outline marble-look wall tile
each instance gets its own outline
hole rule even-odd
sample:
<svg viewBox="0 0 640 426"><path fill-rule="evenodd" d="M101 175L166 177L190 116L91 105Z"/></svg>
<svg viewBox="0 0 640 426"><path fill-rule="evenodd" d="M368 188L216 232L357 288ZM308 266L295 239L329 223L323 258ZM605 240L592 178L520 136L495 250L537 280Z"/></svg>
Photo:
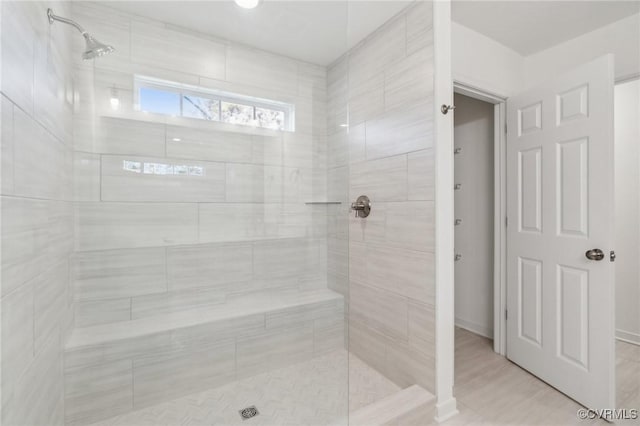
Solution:
<svg viewBox="0 0 640 426"><path fill-rule="evenodd" d="M73 242L74 228L73 224L74 214L73 202L52 200L48 202L48 258L47 267L55 264L62 260L66 261L73 251L74 247Z"/></svg>
<svg viewBox="0 0 640 426"><path fill-rule="evenodd" d="M423 100L412 105L407 105L385 113L377 118L366 123L366 155L368 160L412 152L431 147L433 142L433 101Z"/></svg>
<svg viewBox="0 0 640 426"><path fill-rule="evenodd" d="M110 323L121 321L127 321L131 319L131 299L127 297L123 298L106 299L92 300L80 300L75 303L75 326L81 328L99 324Z"/></svg>
<svg viewBox="0 0 640 426"><path fill-rule="evenodd" d="M2 227L1 231L2 247L2 295L8 294L24 283L35 277L43 272L47 262L47 249L49 241L49 225L48 206L47 201L23 198L2 197Z"/></svg>
<svg viewBox="0 0 640 426"><path fill-rule="evenodd" d="M407 11L407 35L407 55L411 54L419 49L432 47L434 42L433 35L433 2L426 2L418 2L411 9Z"/></svg>
<svg viewBox="0 0 640 426"><path fill-rule="evenodd" d="M299 276L300 275L316 269L319 264L324 265L323 259L326 259L326 246L315 240L297 239L283 239L258 242L253 243L253 273L255 278L270 278Z"/></svg>
<svg viewBox="0 0 640 426"><path fill-rule="evenodd" d="M75 256L73 269L74 293L77 300L86 300L124 298L147 294L160 293L167 291L165 248L145 248L143 249L125 249L101 251L77 252Z"/></svg>
<svg viewBox="0 0 640 426"><path fill-rule="evenodd" d="M65 391L65 424L72 425L83 425L114 416L118 414L130 411L133 407L133 372L131 359L116 362L85 367L80 367L67 370L64 377Z"/></svg>
<svg viewBox="0 0 640 426"><path fill-rule="evenodd" d="M168 248L167 255L168 288L172 291L201 287L224 287L234 283L239 283L251 280L253 269L253 249L251 244L201 244L186 246Z"/></svg>
<svg viewBox="0 0 640 426"><path fill-rule="evenodd" d="M350 168L350 195L349 199L354 200L360 195L364 194L368 195L372 202L391 201L403 201L407 199L407 155L399 155L360 163L352 164Z"/></svg>
<svg viewBox="0 0 640 426"><path fill-rule="evenodd" d="M79 202L76 206L76 249L81 250L92 250L162 246L193 243L198 241L198 208L197 204L177 203L121 203L115 202L103 203Z"/></svg>
<svg viewBox="0 0 640 426"><path fill-rule="evenodd" d="M433 97L434 75L434 68L433 45L422 49L414 53L397 63L392 65L385 74L384 87L384 108L386 112L397 108L407 108L407 105L412 105Z"/></svg>
<svg viewBox="0 0 640 426"><path fill-rule="evenodd" d="M417 251L428 251L433 252L435 247L435 228L434 201L411 201L409 202L378 202L375 206L375 212L369 216L367 222L353 216L349 217L352 239L392 247L404 248Z"/></svg>
<svg viewBox="0 0 640 426"><path fill-rule="evenodd" d="M328 265L328 284L339 289L345 270L348 275L348 288L341 290L349 299L349 349L372 366L403 387L417 382L432 390L435 368L433 364L434 240L433 92L433 49L431 5L422 3L408 8L347 53L348 67L337 61L327 72L329 110L336 110L347 101L350 120L348 161L348 196L344 200L345 206L362 194L369 195L374 207L371 215L365 220L353 218L346 209L334 209L329 216ZM338 172L332 172L331 166L336 159L334 151L328 151L327 194L343 194ZM344 256L340 238L348 238L348 268L341 267L340 256ZM336 132L337 120L328 123L329 132Z"/></svg>
<svg viewBox="0 0 640 426"><path fill-rule="evenodd" d="M177 291L133 297L131 301L131 319L168 315L176 312L187 311L209 310L215 309L215 305L223 304L226 300L226 294L218 289L214 288L195 288L191 289L183 289Z"/></svg>
<svg viewBox="0 0 640 426"><path fill-rule="evenodd" d="M61 338L59 333L55 333L42 345L29 367L15 384L13 394L7 404L3 406L2 415L2 424L17 425L41 425L64 426L64 383L62 366L63 362L62 351L60 345Z"/></svg>
<svg viewBox="0 0 640 426"><path fill-rule="evenodd" d="M100 174L101 160L99 154L88 153L77 151L73 153L74 162L73 167L74 201L100 201L101 193L101 178Z"/></svg>
<svg viewBox="0 0 640 426"><path fill-rule="evenodd" d="M328 353L333 351L345 349L345 338L346 322L343 314L336 317L329 317L316 319L314 322L314 356L317 356Z"/></svg>
<svg viewBox="0 0 640 426"><path fill-rule="evenodd" d="M238 378L244 378L256 374L292 364L312 357L314 349L314 333L313 322L297 324L289 328L273 330L253 337L239 338L236 345L236 362Z"/></svg>
<svg viewBox="0 0 640 426"><path fill-rule="evenodd" d="M134 362L133 376L134 390L134 405L135 409L168 400L204 389L215 387L234 380L236 376L235 365L235 342L231 342L210 347L203 347L198 351L193 352L189 351L179 354L174 354L166 356L162 355Z"/></svg>
<svg viewBox="0 0 640 426"><path fill-rule="evenodd" d="M406 21L405 16L401 15L384 24L384 26L376 31L350 52L349 61L349 87L352 91L357 85L362 84L376 75L381 69L400 60L405 56L406 46Z"/></svg>
<svg viewBox="0 0 640 426"><path fill-rule="evenodd" d="M350 317L391 338L403 341L407 341L408 319L408 301L406 297L400 296L392 292L377 288L370 285L360 284L351 280L350 285L350 298L349 313Z"/></svg>
<svg viewBox="0 0 640 426"><path fill-rule="evenodd" d="M33 283L34 287L34 337L35 341L34 346L36 353L41 351L43 345L54 333L57 337L63 328L62 318L63 319L62 313L68 309L67 302L67 292L69 288L70 275L68 258L64 257L63 261L49 269L42 275L36 278Z"/></svg>
<svg viewBox="0 0 640 426"><path fill-rule="evenodd" d="M18 109L14 109L14 195L36 198L55 199L71 199L72 165L72 155L62 142L51 135L48 130L42 127L30 117Z"/></svg>
<svg viewBox="0 0 640 426"><path fill-rule="evenodd" d="M199 211L199 239L200 243L245 241L269 238L278 238L282 215L282 205L270 203L202 203L198 205Z"/></svg>
<svg viewBox="0 0 640 426"><path fill-rule="evenodd" d="M14 142L13 109L13 104L4 96L0 96L1 105L0 106L2 117L0 140L0 183L0 193L3 195L12 195L14 192L14 150L13 146Z"/></svg>
<svg viewBox="0 0 640 426"><path fill-rule="evenodd" d="M435 359L433 354L427 354L413 349L405 343L401 343L387 346L387 358L385 366L385 371L387 376L392 378L395 383L402 387L406 387L417 384L432 392L435 392Z"/></svg>
<svg viewBox="0 0 640 426"><path fill-rule="evenodd" d="M33 314L34 304L34 282L30 281L11 293L2 297L1 301L2 307L1 317L2 321L2 356L1 360L2 366L2 402L3 408L14 393L14 387L18 379L31 363L34 357L34 318Z"/></svg>
<svg viewBox="0 0 640 426"><path fill-rule="evenodd" d="M408 154L408 196L409 200L435 200L435 173L434 154L433 149L427 149Z"/></svg>
<svg viewBox="0 0 640 426"><path fill-rule="evenodd" d="M165 127L163 124L140 121L122 118L101 117L97 123L96 135L95 140L84 140L76 141L76 149L83 151L110 154L119 154L138 155L161 156L165 156Z"/></svg>
<svg viewBox="0 0 640 426"><path fill-rule="evenodd" d="M348 348L350 352L356 355L372 367L379 371L384 373L386 368L386 348L388 340L380 334L373 331L372 327L368 326L366 322L362 322L349 315L348 324Z"/></svg>
<svg viewBox="0 0 640 426"><path fill-rule="evenodd" d="M278 167L244 164L234 164L228 163L226 166L226 202L246 202L250 203L277 202L282 201L283 169Z"/></svg>
<svg viewBox="0 0 640 426"><path fill-rule="evenodd" d="M2 29L1 46L2 64L2 78L1 87L2 93L23 110L29 113L33 113L34 61L37 36L35 29L37 18L42 13L36 2L21 4L21 2L2 2Z"/></svg>
<svg viewBox="0 0 640 426"><path fill-rule="evenodd" d="M349 92L349 125L353 126L372 119L382 113L385 108L386 84L385 79L385 75L380 68L377 74L365 81L355 81Z"/></svg>
<svg viewBox="0 0 640 426"><path fill-rule="evenodd" d="M327 145L328 157L327 166L330 168L334 168L347 165L349 161L349 156L350 152L349 147L349 130L345 127L341 127L341 129L327 136Z"/></svg>
<svg viewBox="0 0 640 426"><path fill-rule="evenodd" d="M275 166L280 166L284 165L284 144L283 146L284 135L273 132L277 135L256 135L252 136L252 148L251 163L258 165ZM298 133L292 133L296 135Z"/></svg>
<svg viewBox="0 0 640 426"><path fill-rule="evenodd" d="M102 155L101 160L101 201L171 202L212 202L225 201L225 164L200 161L189 161L172 158L142 157L134 156L116 156Z"/></svg>
<svg viewBox="0 0 640 426"><path fill-rule="evenodd" d="M133 20L131 24L131 57L133 62L159 68L169 69L185 73L186 69L189 73L207 77L221 79L225 79L226 48L225 44L169 28L163 24L144 21Z"/></svg>
<svg viewBox="0 0 640 426"><path fill-rule="evenodd" d="M166 136L167 156L177 158L196 159L204 161L212 161L246 163L252 162L253 136L249 133L220 131L209 129L192 128L181 126L174 126L168 125L166 129Z"/></svg>
<svg viewBox="0 0 640 426"><path fill-rule="evenodd" d="M1 287L2 321L1 346L2 406L0 423L15 425L64 425L64 411L62 364L62 347L73 319L69 289L68 259L73 248L73 209L71 203L73 192L72 120L73 76L71 64L73 34L61 26L52 27L43 16L49 3L38 1L30 2L8 1L0 5L2 66L0 88L2 92L1 204L2 232ZM70 15L70 4L61 2L54 5L56 12L66 16Z"/></svg>
<svg viewBox="0 0 640 426"><path fill-rule="evenodd" d="M72 371L97 365L104 365L118 361L130 360L134 358L145 356L149 354L155 354L169 350L173 347L171 333L170 331L142 336L137 336L133 338L125 338L101 344L90 345L67 348L64 355L65 372Z"/></svg>
<svg viewBox="0 0 640 426"><path fill-rule="evenodd" d="M350 179L349 181L350 168L346 166L341 166L343 167L329 168L327 172L327 195L329 201L338 202L345 204L349 202L350 194ZM363 166L361 166L363 174L365 171Z"/></svg>
<svg viewBox="0 0 640 426"><path fill-rule="evenodd" d="M362 123L358 125L350 125L349 130L349 163L356 163L361 162L366 160L366 138L365 123Z"/></svg>
<svg viewBox="0 0 640 426"><path fill-rule="evenodd" d="M372 285L421 302L433 305L435 292L434 283L435 278L433 253L394 248L385 245L367 244L366 249L366 274L363 278L351 273L350 280L361 280Z"/></svg>
<svg viewBox="0 0 640 426"><path fill-rule="evenodd" d="M72 70L72 61L68 54L72 46L72 35L60 26L52 26L38 19L38 31L43 35L48 32L47 43L36 43L35 48L34 75L34 85L33 89L34 99L34 116L38 122L57 138L70 147L72 146L73 75ZM65 5L63 10L58 9L58 13L69 12L69 5Z"/></svg>
<svg viewBox="0 0 640 426"><path fill-rule="evenodd" d="M311 169L315 167L324 166L326 159L326 145L326 140L322 139L322 146L317 142L325 136L316 136L300 134L293 132L284 132L282 139L282 165L289 167ZM323 148L325 148L324 152L320 151Z"/></svg>
<svg viewBox="0 0 640 426"><path fill-rule="evenodd" d="M224 346L235 339L257 335L265 331L265 319L263 313L259 313L218 320L218 321L177 329L171 331L171 346L152 353L147 353L145 357L141 354L135 357L140 363L148 356L152 361L155 355L160 355L164 357L179 356L189 352L200 352L210 347L214 348L221 345Z"/></svg>
<svg viewBox="0 0 640 426"><path fill-rule="evenodd" d="M422 352L428 355L433 356L435 349L435 308L436 307L411 300L409 302L409 345L414 349Z"/></svg>
<svg viewBox="0 0 640 426"><path fill-rule="evenodd" d="M255 49L244 47L237 45L232 45L227 47L227 72L226 77L227 81L242 83L260 87L268 87L275 92L291 95L297 95L297 79L298 67L296 61Z"/></svg>
<svg viewBox="0 0 640 426"><path fill-rule="evenodd" d="M326 67L318 65L302 62L298 62L298 97L320 99L326 101L327 93L327 71Z"/></svg>
<svg viewBox="0 0 640 426"><path fill-rule="evenodd" d="M310 321L331 318L329 319L338 318L343 319L344 315L344 301L340 299L338 300L331 300L313 305L313 306L304 305L299 307L283 309L279 311L268 312L265 316L265 325L267 329L281 328Z"/></svg>
<svg viewBox="0 0 640 426"><path fill-rule="evenodd" d="M323 135L327 134L326 126L327 120L327 106L324 100L298 98L293 101L295 104L295 132L308 135Z"/></svg>

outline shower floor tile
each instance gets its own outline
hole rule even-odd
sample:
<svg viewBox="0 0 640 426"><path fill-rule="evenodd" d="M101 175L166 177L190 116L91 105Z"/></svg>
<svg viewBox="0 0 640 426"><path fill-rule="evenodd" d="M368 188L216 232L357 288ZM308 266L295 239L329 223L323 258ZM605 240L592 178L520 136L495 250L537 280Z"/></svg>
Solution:
<svg viewBox="0 0 640 426"><path fill-rule="evenodd" d="M349 356L347 351L338 351L312 360L237 381L218 387L114 417L94 424L102 426L227 425L297 426L346 425L348 410L352 411L393 393L401 389L353 355ZM238 410L255 405L260 414L248 420L242 420Z"/></svg>

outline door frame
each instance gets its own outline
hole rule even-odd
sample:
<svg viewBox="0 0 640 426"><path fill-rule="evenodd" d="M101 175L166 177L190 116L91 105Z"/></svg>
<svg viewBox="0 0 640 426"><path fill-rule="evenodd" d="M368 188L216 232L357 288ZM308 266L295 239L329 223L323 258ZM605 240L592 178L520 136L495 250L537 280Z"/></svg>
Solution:
<svg viewBox="0 0 640 426"><path fill-rule="evenodd" d="M494 306L493 310L494 324L493 336L494 346L494 351L506 357L506 228L507 224L506 219L506 103L507 99L489 91L454 80L453 86L454 92L463 95L489 103L494 105L494 232L493 245L494 257L493 274ZM453 188L453 182L449 185ZM455 220L453 215L451 221Z"/></svg>

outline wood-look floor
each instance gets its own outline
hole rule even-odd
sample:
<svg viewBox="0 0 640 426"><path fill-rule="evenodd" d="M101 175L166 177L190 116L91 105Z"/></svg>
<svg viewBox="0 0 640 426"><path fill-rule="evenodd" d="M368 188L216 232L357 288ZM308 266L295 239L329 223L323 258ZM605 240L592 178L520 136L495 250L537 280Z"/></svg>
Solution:
<svg viewBox="0 0 640 426"><path fill-rule="evenodd" d="M460 414L443 424L450 426L486 425L607 425L604 420L579 420L576 415L580 405L503 357L493 352L493 344L490 340L461 329L456 329L455 374L455 393ZM640 346L617 342L617 391L619 408L640 409ZM627 420L615 424L640 425L640 420Z"/></svg>

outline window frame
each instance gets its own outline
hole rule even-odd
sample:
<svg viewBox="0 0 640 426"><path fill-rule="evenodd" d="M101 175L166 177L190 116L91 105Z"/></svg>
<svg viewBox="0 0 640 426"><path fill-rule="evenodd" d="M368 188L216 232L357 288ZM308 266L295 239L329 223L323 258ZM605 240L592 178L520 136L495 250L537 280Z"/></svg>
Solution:
<svg viewBox="0 0 640 426"><path fill-rule="evenodd" d="M134 109L142 112L140 95L141 89L145 88L178 94L179 100L179 115L173 115L160 113L148 112L153 114L168 115L188 119L193 119L228 124L233 124L222 120L222 102L233 103L253 107L253 119L256 120L256 108L262 108L282 112L284 116L283 128L275 129L258 125L242 124L235 123L239 125L262 129L291 132L295 132L295 106L288 103L229 92L165 80L139 75L134 75ZM218 120L213 120L184 116L183 96L191 96L218 101Z"/></svg>

